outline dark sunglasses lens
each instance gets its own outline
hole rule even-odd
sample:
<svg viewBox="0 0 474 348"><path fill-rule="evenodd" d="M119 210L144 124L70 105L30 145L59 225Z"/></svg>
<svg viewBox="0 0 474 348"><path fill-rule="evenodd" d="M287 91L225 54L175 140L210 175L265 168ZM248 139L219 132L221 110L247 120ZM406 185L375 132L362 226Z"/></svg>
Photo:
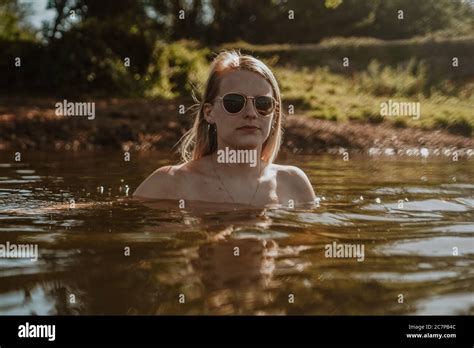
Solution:
<svg viewBox="0 0 474 348"><path fill-rule="evenodd" d="M271 98L267 96L260 96L255 99L255 102L256 108L259 113L263 115L267 115L274 111L274 100Z"/></svg>
<svg viewBox="0 0 474 348"><path fill-rule="evenodd" d="M226 110L230 113L236 113L240 112L243 108L245 103L245 99L242 95L236 94L228 94L224 96L223 100L223 104Z"/></svg>

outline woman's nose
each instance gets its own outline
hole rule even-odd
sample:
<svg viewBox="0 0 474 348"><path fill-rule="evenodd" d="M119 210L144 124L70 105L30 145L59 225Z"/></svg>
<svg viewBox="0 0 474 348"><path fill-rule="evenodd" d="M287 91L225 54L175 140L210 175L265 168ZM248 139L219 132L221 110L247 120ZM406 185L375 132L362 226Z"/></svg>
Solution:
<svg viewBox="0 0 474 348"><path fill-rule="evenodd" d="M244 110L245 114L245 118L251 118L253 119L258 117L257 111L254 106L253 100L248 99Z"/></svg>

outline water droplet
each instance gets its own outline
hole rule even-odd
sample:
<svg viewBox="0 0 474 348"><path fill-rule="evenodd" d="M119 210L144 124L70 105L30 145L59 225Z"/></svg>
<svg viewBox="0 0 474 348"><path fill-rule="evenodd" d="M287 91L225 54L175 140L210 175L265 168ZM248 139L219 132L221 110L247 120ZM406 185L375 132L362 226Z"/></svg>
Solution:
<svg viewBox="0 0 474 348"><path fill-rule="evenodd" d="M381 203L381 199L377 197L375 200L376 203L380 204Z"/></svg>
<svg viewBox="0 0 474 348"><path fill-rule="evenodd" d="M316 205L316 207L320 207L320 201L321 201L320 197L316 197L314 201Z"/></svg>

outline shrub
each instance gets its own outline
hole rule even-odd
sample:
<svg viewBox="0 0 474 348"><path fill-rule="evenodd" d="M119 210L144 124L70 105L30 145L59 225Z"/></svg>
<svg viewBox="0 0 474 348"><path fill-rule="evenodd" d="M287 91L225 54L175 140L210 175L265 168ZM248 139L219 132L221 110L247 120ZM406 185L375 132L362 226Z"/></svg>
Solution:
<svg viewBox="0 0 474 348"><path fill-rule="evenodd" d="M207 66L207 57L210 53L210 50L191 47L189 43L183 42L177 42L171 44L157 43L153 52L151 62L144 78L144 95L150 97L157 97L169 99L184 95L190 95L194 89L204 82Z"/></svg>
<svg viewBox="0 0 474 348"><path fill-rule="evenodd" d="M407 128L408 124L407 124L406 120L402 119L397 119L393 122L393 126L397 128Z"/></svg>
<svg viewBox="0 0 474 348"><path fill-rule="evenodd" d="M468 137L472 136L473 127L467 120L463 118L458 118L460 119L456 119L449 124L447 128L450 133L462 135Z"/></svg>
<svg viewBox="0 0 474 348"><path fill-rule="evenodd" d="M394 68L387 66L383 66L376 60L371 61L366 71L356 75L357 88L361 91L377 96L413 96L419 94L426 94L429 83L426 65L422 62L412 59L406 64L401 64Z"/></svg>

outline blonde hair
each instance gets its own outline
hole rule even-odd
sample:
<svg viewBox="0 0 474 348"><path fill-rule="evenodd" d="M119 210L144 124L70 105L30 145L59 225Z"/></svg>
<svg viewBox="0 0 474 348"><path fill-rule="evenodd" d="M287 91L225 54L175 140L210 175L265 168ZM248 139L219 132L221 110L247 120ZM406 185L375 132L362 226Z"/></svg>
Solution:
<svg viewBox="0 0 474 348"><path fill-rule="evenodd" d="M217 96L219 89L219 84L223 76L230 71L241 70L245 70L257 73L270 83L275 98L277 103L274 113L273 123L271 131L268 137L262 146L261 156L261 160L271 163L275 160L279 150L282 136L282 117L281 98L280 91L277 80L267 65L255 57L248 55L243 55L238 51L233 50L229 51L223 51L214 58L210 68L210 73L206 83L203 97L201 101L196 100L197 104L192 108L197 108L196 116L193 127L185 133L180 141L180 149L181 157L184 162L188 162L192 160L196 160L205 156L211 154L217 150L217 137L215 125L211 125L204 119L204 105L213 101Z"/></svg>

